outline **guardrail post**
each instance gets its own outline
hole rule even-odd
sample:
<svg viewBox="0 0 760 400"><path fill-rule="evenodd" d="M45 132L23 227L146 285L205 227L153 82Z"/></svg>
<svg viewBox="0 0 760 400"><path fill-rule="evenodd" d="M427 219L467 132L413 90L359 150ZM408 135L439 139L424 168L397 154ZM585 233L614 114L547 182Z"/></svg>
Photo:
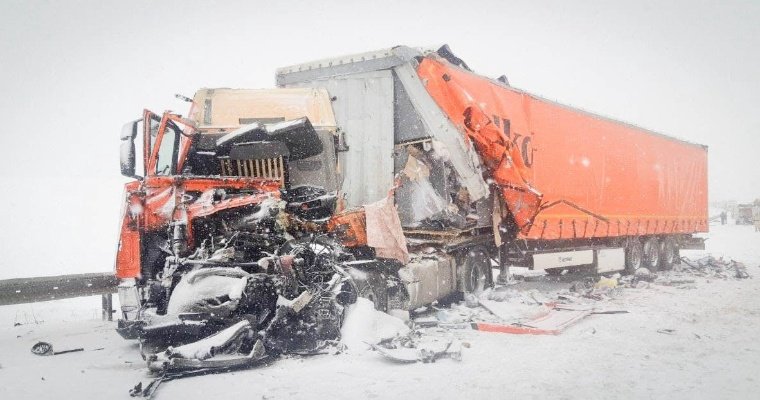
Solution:
<svg viewBox="0 0 760 400"><path fill-rule="evenodd" d="M113 299L111 293L107 293L102 295L102 320L112 321L114 312L113 307Z"/></svg>

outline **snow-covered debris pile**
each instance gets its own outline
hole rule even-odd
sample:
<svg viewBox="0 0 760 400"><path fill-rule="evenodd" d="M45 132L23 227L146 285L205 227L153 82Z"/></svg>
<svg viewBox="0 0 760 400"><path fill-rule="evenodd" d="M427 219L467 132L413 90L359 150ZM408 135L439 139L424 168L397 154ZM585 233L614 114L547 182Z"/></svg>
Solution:
<svg viewBox="0 0 760 400"><path fill-rule="evenodd" d="M373 303L366 299L360 297L356 303L347 308L347 314L341 332L341 343L346 346L349 352L356 353L372 349L390 361L407 363L416 362L433 362L441 358L451 358L457 360L461 360L462 343L455 338L431 336L423 329L416 326L412 330L400 318L375 310Z"/></svg>
<svg viewBox="0 0 760 400"><path fill-rule="evenodd" d="M243 320L213 335L198 341L180 346L167 348L164 352L147 356L148 365L150 370L156 372L202 368L226 368L246 366L264 358L265 352L261 340L253 341L255 334L249 321ZM205 361L214 358L210 363Z"/></svg>
<svg viewBox="0 0 760 400"><path fill-rule="evenodd" d="M411 331L406 335L384 340L372 346L371 348L387 359L395 362L406 363L422 362L427 363L434 362L440 359L449 358L457 361L461 361L464 344L458 339L451 337L427 335L424 329Z"/></svg>
<svg viewBox="0 0 760 400"><path fill-rule="evenodd" d="M477 295L469 294L465 296L465 300L446 309L432 307L431 311L421 313L413 320L414 328L413 332L423 333L422 337L430 336L430 330L437 329L435 336L443 336L444 343L457 335L446 335L447 332L462 332L470 330L513 334L558 335L566 328L592 314L614 314L628 312L607 304L607 300L619 296L622 290L618 285L616 278L602 278L597 281L590 277L579 281L564 283L547 280L541 281L521 282L508 286L499 286L485 290ZM403 352L399 351L392 354L383 354L390 359L394 357L401 362L405 355L408 361L414 360L414 352L409 351Z"/></svg>
<svg viewBox="0 0 760 400"><path fill-rule="evenodd" d="M345 345L350 352L358 352L369 349L372 346L384 341L408 334L410 331L409 327L400 319L379 311L375 310L373 303L367 299L363 298L358 298L356 303L348 306L345 319L341 331L341 343Z"/></svg>
<svg viewBox="0 0 760 400"><path fill-rule="evenodd" d="M702 277L718 278L725 279L745 279L750 277L744 264L734 260L725 261L722 257L717 259L711 256L706 256L696 260L691 260L687 258L682 258L680 266L675 269L675 271Z"/></svg>

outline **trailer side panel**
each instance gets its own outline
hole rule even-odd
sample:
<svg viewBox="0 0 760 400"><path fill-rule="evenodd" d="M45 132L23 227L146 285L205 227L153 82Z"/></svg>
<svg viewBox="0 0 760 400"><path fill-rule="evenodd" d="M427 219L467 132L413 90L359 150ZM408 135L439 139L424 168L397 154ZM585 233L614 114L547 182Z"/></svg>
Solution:
<svg viewBox="0 0 760 400"><path fill-rule="evenodd" d="M543 196L543 201L530 229L521 233L520 237L528 239L565 239L654 234L707 232L707 147L686 142L548 101L477 75L435 57L425 57L419 65L418 72L428 91L453 122L464 133L463 99L468 99L479 106L518 148L528 171L527 179ZM458 89L467 92L455 97L449 96L452 85L447 82L455 82Z"/></svg>

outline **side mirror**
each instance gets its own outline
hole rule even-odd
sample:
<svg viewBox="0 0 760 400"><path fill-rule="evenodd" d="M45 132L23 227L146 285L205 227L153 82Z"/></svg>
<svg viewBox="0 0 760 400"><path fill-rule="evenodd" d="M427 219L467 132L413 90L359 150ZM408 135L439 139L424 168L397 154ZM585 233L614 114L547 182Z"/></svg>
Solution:
<svg viewBox="0 0 760 400"><path fill-rule="evenodd" d="M120 158L121 174L127 177L136 178L141 178L135 174L136 156L135 145L135 141L138 131L138 124L143 120L137 120L128 123L123 126L120 137L121 141L120 148Z"/></svg>

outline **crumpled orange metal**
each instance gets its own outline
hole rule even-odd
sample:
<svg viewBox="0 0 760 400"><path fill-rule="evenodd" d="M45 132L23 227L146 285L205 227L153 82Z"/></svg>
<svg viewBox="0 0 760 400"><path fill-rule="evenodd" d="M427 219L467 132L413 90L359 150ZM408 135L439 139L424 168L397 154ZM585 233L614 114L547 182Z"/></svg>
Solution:
<svg viewBox="0 0 760 400"><path fill-rule="evenodd" d="M432 54L422 59L417 70L431 96L450 119L472 143L520 229L519 239L563 239L707 232L707 146L690 143L549 101L459 68Z"/></svg>

